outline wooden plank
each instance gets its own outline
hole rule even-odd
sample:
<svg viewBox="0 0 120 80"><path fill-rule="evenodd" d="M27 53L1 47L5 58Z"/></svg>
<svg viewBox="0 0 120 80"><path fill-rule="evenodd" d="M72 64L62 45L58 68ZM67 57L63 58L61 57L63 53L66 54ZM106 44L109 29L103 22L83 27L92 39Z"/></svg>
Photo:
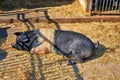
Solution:
<svg viewBox="0 0 120 80"><path fill-rule="evenodd" d="M96 17L98 16L94 16L92 17L88 17L74 18L54 18L50 19L38 17L30 18L28 18L24 20L11 19L5 20L0 20L0 23L8 23L19 22L23 22L28 20L33 22L37 22L37 23L41 22L45 23L43 22L47 23L46 22L48 23L49 22L53 23L51 22L55 23L53 22L62 23L74 23L87 22L120 22L120 17L118 16L113 16L115 17L111 16L113 17L107 16L101 16L103 17L100 16Z"/></svg>

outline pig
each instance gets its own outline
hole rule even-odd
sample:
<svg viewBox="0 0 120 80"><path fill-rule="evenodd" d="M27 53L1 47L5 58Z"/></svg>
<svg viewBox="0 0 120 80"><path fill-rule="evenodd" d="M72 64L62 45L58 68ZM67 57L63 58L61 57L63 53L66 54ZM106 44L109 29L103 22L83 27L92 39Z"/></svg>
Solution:
<svg viewBox="0 0 120 80"><path fill-rule="evenodd" d="M13 47L19 50L26 50L31 52L29 53L43 54L52 52L55 53L65 56L71 60L68 60L68 64L75 64L80 62L84 62L83 61L84 58L88 58L92 55L94 50L98 47L99 44L98 41L96 46L95 43L92 42L89 38L84 35L83 34L72 31L62 30L58 30L46 28L43 28L43 29L27 31L25 32L16 32L15 35L17 36L16 41L12 46ZM72 61L70 58L72 57L76 59Z"/></svg>

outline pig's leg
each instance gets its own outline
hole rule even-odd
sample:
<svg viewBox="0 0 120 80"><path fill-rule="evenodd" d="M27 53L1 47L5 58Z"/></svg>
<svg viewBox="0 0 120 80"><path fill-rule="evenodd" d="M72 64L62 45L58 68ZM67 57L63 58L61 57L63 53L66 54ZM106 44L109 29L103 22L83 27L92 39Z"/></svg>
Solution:
<svg viewBox="0 0 120 80"><path fill-rule="evenodd" d="M82 54L77 52L79 51L77 50L72 50L69 56L68 57L69 60L68 60L67 64L69 65L73 65L79 63L83 63L84 61L83 60L83 56L79 54ZM74 59L73 60L70 58L74 57Z"/></svg>
<svg viewBox="0 0 120 80"><path fill-rule="evenodd" d="M69 59L67 63L69 65L73 65L79 63L83 63L84 62L83 59L73 59L75 60Z"/></svg>
<svg viewBox="0 0 120 80"><path fill-rule="evenodd" d="M73 60L72 59L73 56L72 51L66 56L68 59L67 64L69 65L73 65L77 63Z"/></svg>

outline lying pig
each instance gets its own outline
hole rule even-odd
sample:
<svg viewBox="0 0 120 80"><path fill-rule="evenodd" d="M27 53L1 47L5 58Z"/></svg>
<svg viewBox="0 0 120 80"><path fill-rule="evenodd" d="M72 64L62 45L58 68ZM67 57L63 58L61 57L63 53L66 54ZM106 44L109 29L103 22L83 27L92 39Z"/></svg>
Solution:
<svg viewBox="0 0 120 80"><path fill-rule="evenodd" d="M88 37L87 37L82 34L71 31L57 30L44 28L39 30L34 30L23 32L16 32L15 35L17 36L16 41L12 46L13 47L19 50L27 50L31 52L31 53L42 54L49 53L51 52L61 54L69 58L72 57L76 58L75 59L75 61L67 61L71 63L72 62L74 63L83 62L83 59L86 58L90 57L92 54L95 48L98 47L98 42L96 46Z"/></svg>

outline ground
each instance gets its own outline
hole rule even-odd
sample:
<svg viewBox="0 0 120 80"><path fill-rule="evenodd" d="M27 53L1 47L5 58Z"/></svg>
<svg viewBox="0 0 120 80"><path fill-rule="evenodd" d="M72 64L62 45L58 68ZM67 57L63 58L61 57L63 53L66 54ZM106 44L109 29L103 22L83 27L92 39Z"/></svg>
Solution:
<svg viewBox="0 0 120 80"><path fill-rule="evenodd" d="M80 63L76 65L68 66L66 62L68 58L62 58L64 57L55 53L51 53L43 55L31 55L29 52L25 51L20 51L12 48L11 45L15 41L16 35L15 37L14 32L22 31L26 31L28 28L25 23L21 23L5 24L7 23L0 24L0 80L119 80L120 78L120 43L120 22L113 22L115 23L107 22L91 22L87 23L81 22L83 23L71 23L73 24L67 23L40 23L32 23L35 29L44 28L44 27L49 28L53 28L57 29L59 26L59 29L65 30L69 30L77 32L84 34L90 38L93 42L95 42L99 41L100 45L97 50L95 50L94 54L88 59L86 59L84 63ZM78 0L75 0L75 1L69 4L53 7L49 10L50 16L57 17L62 17L62 13L65 12L64 14L65 14L68 16L63 15L63 17L73 17L77 15L77 17L81 17L81 13L83 12L77 12L80 14L78 14L71 10L68 10L69 7L73 9L75 9L71 7L75 7L73 5L78 4ZM71 14L72 16L68 15L66 14ZM52 11L56 10L55 11L55 12Z"/></svg>

